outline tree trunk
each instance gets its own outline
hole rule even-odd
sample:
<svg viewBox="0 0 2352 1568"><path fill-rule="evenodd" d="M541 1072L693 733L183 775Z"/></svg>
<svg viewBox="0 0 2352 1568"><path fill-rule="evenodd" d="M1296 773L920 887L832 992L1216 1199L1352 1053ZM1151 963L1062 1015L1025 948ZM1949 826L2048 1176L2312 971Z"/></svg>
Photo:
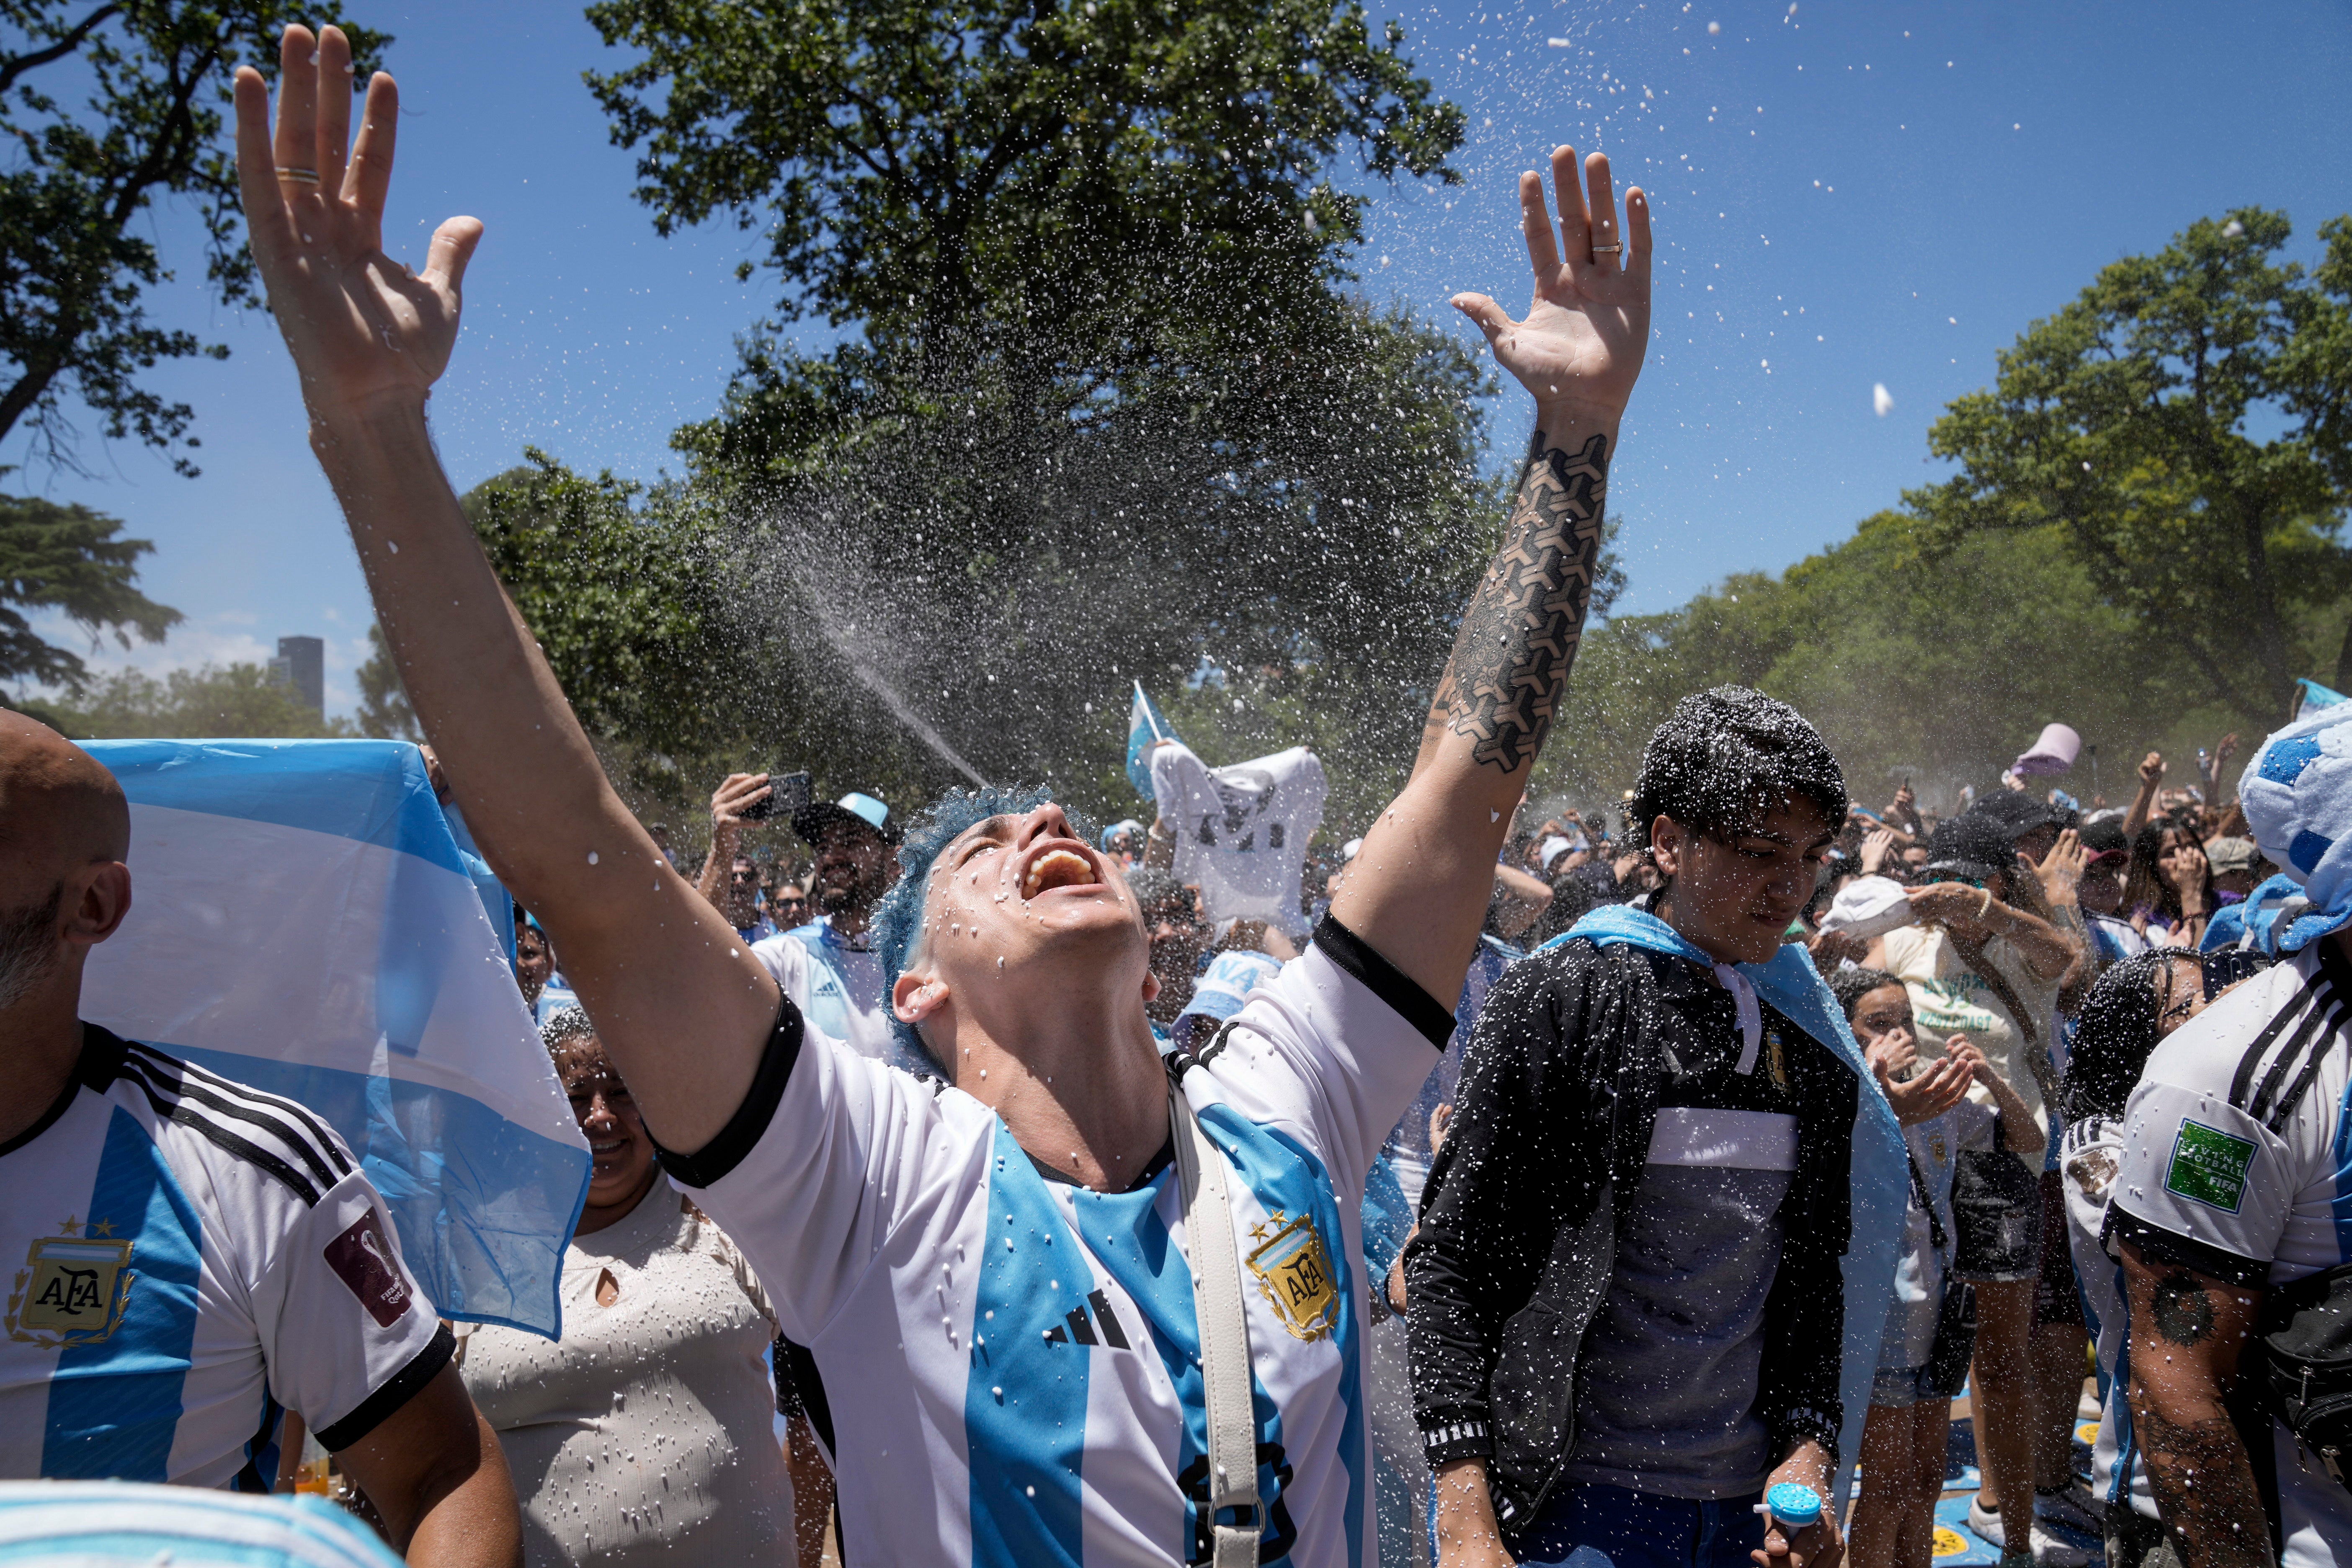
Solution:
<svg viewBox="0 0 2352 1568"><path fill-rule="evenodd" d="M2348 620L2334 673L2333 688L2338 692L2352 696L2352 620Z"/></svg>

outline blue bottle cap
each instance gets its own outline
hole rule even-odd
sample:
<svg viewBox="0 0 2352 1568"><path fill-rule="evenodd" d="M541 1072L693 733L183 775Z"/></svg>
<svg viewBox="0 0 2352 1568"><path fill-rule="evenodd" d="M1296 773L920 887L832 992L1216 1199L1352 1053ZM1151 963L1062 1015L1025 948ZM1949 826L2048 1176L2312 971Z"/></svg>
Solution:
<svg viewBox="0 0 2352 1568"><path fill-rule="evenodd" d="M1766 1494L1766 1500L1773 1517L1786 1524L1801 1529L1816 1523L1822 1513L1822 1500L1815 1489L1801 1483L1782 1482L1772 1486Z"/></svg>

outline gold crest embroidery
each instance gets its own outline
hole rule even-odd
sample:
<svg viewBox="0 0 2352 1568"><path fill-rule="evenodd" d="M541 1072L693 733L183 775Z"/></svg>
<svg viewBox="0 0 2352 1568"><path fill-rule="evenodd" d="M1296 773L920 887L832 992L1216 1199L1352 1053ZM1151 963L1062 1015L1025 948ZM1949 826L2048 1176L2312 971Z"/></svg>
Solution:
<svg viewBox="0 0 2352 1568"><path fill-rule="evenodd" d="M1278 1213L1270 1216L1276 1227L1274 1236L1248 1254L1247 1260L1263 1293L1287 1331L1297 1338L1312 1342L1329 1332L1336 1321L1340 1298L1328 1251L1319 1235L1305 1216L1285 1222L1285 1216Z"/></svg>
<svg viewBox="0 0 2352 1568"><path fill-rule="evenodd" d="M54 1348L99 1343L110 1338L118 1329L136 1274L129 1268L134 1243L105 1236L66 1236L37 1237L28 1250L27 1267L16 1273L4 1321L11 1338Z"/></svg>

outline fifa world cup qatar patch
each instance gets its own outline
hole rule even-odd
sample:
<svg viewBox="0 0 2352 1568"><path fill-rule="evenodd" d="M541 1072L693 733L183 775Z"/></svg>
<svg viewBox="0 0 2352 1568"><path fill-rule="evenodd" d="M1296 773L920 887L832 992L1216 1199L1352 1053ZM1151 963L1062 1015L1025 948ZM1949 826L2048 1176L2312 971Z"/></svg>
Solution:
<svg viewBox="0 0 2352 1568"><path fill-rule="evenodd" d="M394 1258L394 1253L373 1207L370 1206L353 1224L325 1245L324 1255L330 1266L382 1328L389 1328L406 1313L414 1295Z"/></svg>
<svg viewBox="0 0 2352 1568"><path fill-rule="evenodd" d="M2182 1121L2163 1180L2166 1191L2232 1215L2241 1212L2248 1173L2256 1148L2253 1142L2190 1120Z"/></svg>

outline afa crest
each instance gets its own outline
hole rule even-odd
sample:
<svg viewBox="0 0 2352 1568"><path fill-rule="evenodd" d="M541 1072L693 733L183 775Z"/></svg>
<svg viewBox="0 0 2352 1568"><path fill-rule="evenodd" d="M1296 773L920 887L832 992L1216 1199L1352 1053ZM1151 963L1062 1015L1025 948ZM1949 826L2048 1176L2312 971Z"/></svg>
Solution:
<svg viewBox="0 0 2352 1568"><path fill-rule="evenodd" d="M1306 1216L1287 1220L1279 1211L1270 1216L1275 1233L1246 1256L1262 1292L1287 1331L1297 1339L1314 1341L1331 1331L1340 1304L1339 1289L1328 1249ZM1253 1226L1253 1237L1263 1232Z"/></svg>
<svg viewBox="0 0 2352 1568"><path fill-rule="evenodd" d="M104 1342L118 1329L136 1274L129 1268L134 1243L103 1235L109 1226L92 1226L99 1235L44 1237L32 1242L26 1268L16 1273L4 1321L11 1338L58 1348Z"/></svg>

